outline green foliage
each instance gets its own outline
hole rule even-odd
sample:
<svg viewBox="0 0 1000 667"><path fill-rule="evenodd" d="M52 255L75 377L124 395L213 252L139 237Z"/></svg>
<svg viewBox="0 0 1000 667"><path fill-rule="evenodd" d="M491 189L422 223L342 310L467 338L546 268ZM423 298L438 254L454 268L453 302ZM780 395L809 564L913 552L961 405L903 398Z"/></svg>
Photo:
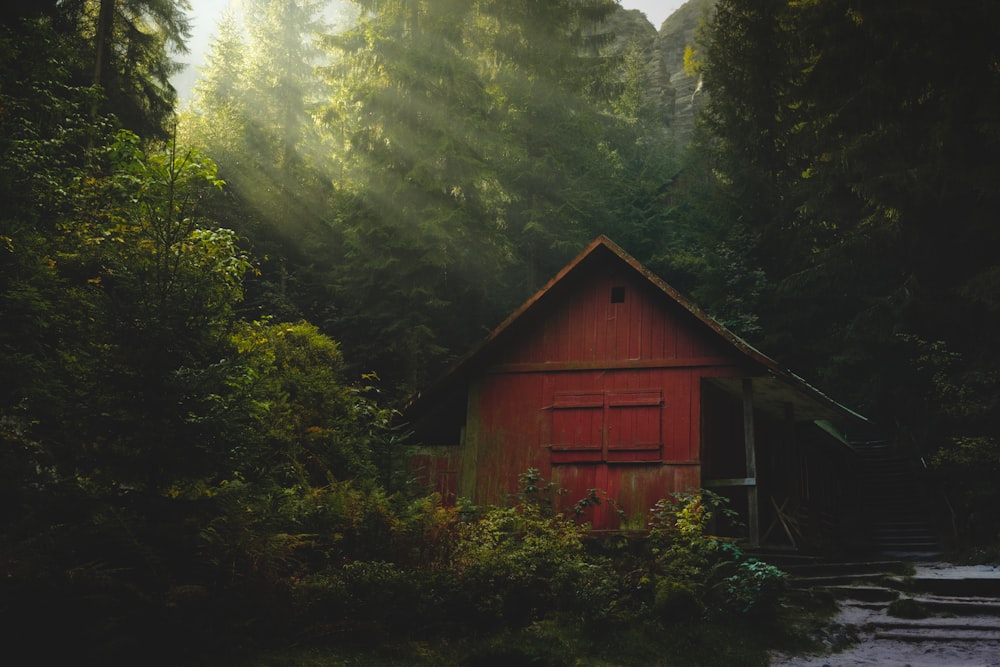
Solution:
<svg viewBox="0 0 1000 667"><path fill-rule="evenodd" d="M210 202L213 216L245 237L259 260L260 273L247 282L247 311L253 317L271 316L282 321L308 320L343 342L345 328L330 326L333 313L341 313L344 305L334 299L332 270L338 264L341 241L331 228L331 182L337 177L331 163L338 147L319 122L319 105L329 96L328 87L316 71L324 59L317 47L318 34L325 28L320 3L255 0L233 8L224 16L211 43L207 63L195 85L193 102L180 116L178 130L185 142L204 148L216 160L228 187ZM356 374L373 369L374 364L358 362L351 370Z"/></svg>
<svg viewBox="0 0 1000 667"><path fill-rule="evenodd" d="M596 599L581 606L581 593L598 598L608 587L584 555L583 540L587 529L564 516L546 511L546 507L535 502L519 502L512 506L485 510L477 521L465 526L454 555L454 570L481 618L513 627L522 627L557 610L578 609L583 613L600 615L610 599Z"/></svg>
<svg viewBox="0 0 1000 667"><path fill-rule="evenodd" d="M933 2L912 2L903 8L857 7L848 2L790 3L771 0L732 2L722 0L703 35L702 68L711 99L704 119L711 136L704 144L716 180L707 201L720 205L719 219L752 246L747 255L769 280L758 306L765 349L782 350L782 361L827 380L824 384L838 396L907 429L908 447L925 452L940 435L909 423L917 414L898 402L898 386L909 386L915 398L930 388L896 381L905 366L920 362L893 340L901 332L926 340L943 340L973 368L984 363L993 373L995 356L980 344L998 324L979 286L990 285L995 262L977 250L996 236L990 220L997 192L982 189L982 178L998 138L996 52L975 35L997 19L995 6L974 2L946 6ZM725 303L726 293L716 291L707 307ZM896 48L926 42L938 45L931 48ZM968 322L976 322L977 336L969 336Z"/></svg>
<svg viewBox="0 0 1000 667"><path fill-rule="evenodd" d="M822 380L826 390L879 422L904 450L933 464L931 480L945 495L929 494L943 519L950 509L954 539L993 545L1000 521L995 511L996 434L1000 412L995 380L1000 367L993 343L999 322L995 305L996 259L981 249L997 244L996 211L998 200L996 161L1000 125L997 51L982 31L999 20L995 4L977 2L941 3L921 0L893 7L842 2L720 1L702 36L700 65L709 99L702 136L687 176L714 217L704 209L684 214L696 220L715 219L702 249L722 241L732 252L696 254L687 262L699 283L693 292L707 308L800 371ZM756 322L740 314L755 313Z"/></svg>
<svg viewBox="0 0 1000 667"><path fill-rule="evenodd" d="M218 489L220 513L203 532L205 554L221 576L256 605L268 604L276 617L272 631L296 633L300 641L315 645L378 645L392 638L443 636L457 640L476 635L492 638L472 650L481 656L498 653L504 637L519 636L522 655L548 655L554 662L598 637L610 638L626 628L647 625L661 633L672 624L726 618L766 618L781 592L781 576L775 569L743 556L735 547L707 535L705 511L691 497L658 506L657 530L642 541L642 549L615 550L589 536L589 527L537 500L552 488L530 470L522 476L525 492L506 506L482 508L477 519L461 520L458 510L443 508L435 495L410 502L355 483L340 482L321 487L263 491L263 487L234 482Z"/></svg>
<svg viewBox="0 0 1000 667"><path fill-rule="evenodd" d="M671 147L663 146L662 121L646 118L638 105L642 74L637 56L631 60L631 92L617 90L617 61L602 54L610 36L600 22L615 6L610 1L544 3L360 2L337 28L321 25L315 5L259 1L224 20L182 129L185 139L208 148L232 188L229 200L217 203L218 216L251 238L263 260L261 279L250 284L250 300L283 319L306 318L341 340L356 372L375 370L393 396L413 392L471 345L599 232L637 249L659 247L665 221L660 212L661 187L675 168Z"/></svg>
<svg viewBox="0 0 1000 667"><path fill-rule="evenodd" d="M82 393L60 399L75 404L42 428L69 429L60 436L49 433L55 442L73 431L84 438L97 457L71 447L62 451L63 474L77 473L109 487L132 485L151 491L163 490L177 480L218 463L210 426L187 418L188 406L199 401L201 392L213 392L211 367L229 353L227 338L234 310L242 295L242 278L251 265L230 231L216 228L199 216L199 202L206 192L219 186L212 163L194 152L171 147L161 152L143 150L135 136L124 132L97 152L97 172L78 181L58 266L82 297L78 339L68 348L74 352L70 389Z"/></svg>
<svg viewBox="0 0 1000 667"><path fill-rule="evenodd" d="M998 497L993 480L1000 470L1000 451L994 433L998 403L994 391L996 372L988 367L968 363L966 357L945 340L928 341L914 335L896 335L887 350L897 361L894 371L896 381L910 390L895 392L891 406L896 413L910 415L897 427L897 436L901 442L913 447L922 459L920 468L925 468L924 480L934 507L935 518L942 535L947 535L957 554L981 547L996 548L1000 531L1000 516L996 511ZM935 439L929 442L926 434L934 434Z"/></svg>
<svg viewBox="0 0 1000 667"><path fill-rule="evenodd" d="M377 474L387 487L399 482L399 467L405 455L399 426L392 424L397 412L378 405L371 397L376 391L373 377L362 378L363 384L346 384L343 379L344 362L338 345L312 325L266 322L242 323L234 335L234 346L241 362L231 370L229 401L237 401L234 406L219 405L227 412L235 407L244 420L239 426L243 434L230 454L234 472L243 480L272 480L284 486L297 485L322 486L335 480L375 478Z"/></svg>
<svg viewBox="0 0 1000 667"><path fill-rule="evenodd" d="M186 53L186 40L190 37L189 0L69 0L56 3L53 22L78 53L71 61L76 78L91 83L100 93L100 100L95 99L89 113L96 120L98 114L114 114L124 127L149 139L166 140L171 134L176 93L169 79L184 66L171 59L173 53Z"/></svg>
<svg viewBox="0 0 1000 667"><path fill-rule="evenodd" d="M651 568L644 583L653 587L653 609L668 618L676 620L690 619L702 613L750 615L766 618L774 614L784 591L784 574L777 568L745 555L737 545L712 535L709 530L715 511L731 515L731 511L724 507L725 499L706 490L674 494L671 498L659 501L653 508L649 525L648 539L652 555Z"/></svg>
<svg viewBox="0 0 1000 667"><path fill-rule="evenodd" d="M727 158L673 187L719 196L703 209L663 190L676 170L674 149L642 103L643 63L635 51L618 60L604 58L606 2L362 2L358 21L318 47L319 3L245 2L248 20L225 23L183 132L207 152L144 142L165 137L172 97L166 48L184 39L183 2L46 3L51 18L0 32L0 199L0 495L0 622L43 662L127 663L146 646L164 646L163 661L204 661L231 647L373 645L394 638L448 642L447 664L508 660L549 664L668 664L678 654L703 664L749 663L719 639L772 612L783 588L780 573L710 534L709 494L686 494L656 505L648 538L597 542L575 514L554 512L555 488L530 469L508 506L481 508L477 517L442 505L439 496L408 498L403 434L379 393L380 379L356 369L385 368L389 390L415 386L484 331L597 233L605 233L710 295L724 321L754 331L753 307L772 277L804 304L817 293L792 288L801 268L811 289L829 276L824 263L912 238L896 229L912 216L893 179L880 179L869 158L906 144L890 131L861 136L843 152L830 152L831 137L850 137L842 123L813 121L814 144L804 141L808 92L827 107L797 58L777 59L816 3L755 4L718 34L733 50L733 85L779 62L779 83L716 113ZM931 380L954 442L934 459L944 470L993 465L992 402L980 399L994 372L965 340L939 338L910 370ZM995 273L980 261L945 286L992 314ZM972 232L983 232L992 166L981 160L968 176L983 196L968 212ZM986 100L953 99L983 114L974 131L992 137ZM740 60L751 29L776 38ZM847 204L837 197L835 164L852 180ZM47 652L53 634L65 638L73 656ZM268 253L258 277L246 246ZM915 233L917 258L939 238ZM96 57L103 60L97 88L87 88ZM885 28L876 21L867 43L876 48ZM596 489L576 507L608 501ZM121 111L119 120L95 117L93 109ZM704 71L724 74L709 53ZM759 143L740 156L738 138ZM855 29L836 21L829 34ZM144 133L114 132L117 122Z"/></svg>

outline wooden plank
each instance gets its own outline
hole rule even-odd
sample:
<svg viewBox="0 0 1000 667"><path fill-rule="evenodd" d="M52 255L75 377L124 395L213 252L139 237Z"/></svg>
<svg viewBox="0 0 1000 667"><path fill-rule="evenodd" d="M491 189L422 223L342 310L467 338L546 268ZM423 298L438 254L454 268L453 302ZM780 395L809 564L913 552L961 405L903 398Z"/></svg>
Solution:
<svg viewBox="0 0 1000 667"><path fill-rule="evenodd" d="M555 392L552 403L552 408L590 408L599 407L603 408L605 398L603 392L567 392L562 391Z"/></svg>
<svg viewBox="0 0 1000 667"><path fill-rule="evenodd" d="M615 390L607 392L607 401L609 406L659 406L662 402L661 391L658 389L632 390L627 389L623 390ZM624 374L627 378L633 374Z"/></svg>
<svg viewBox="0 0 1000 667"><path fill-rule="evenodd" d="M581 337L582 348L578 354L574 355L571 359L591 362L599 358L598 329L599 331L598 313L602 312L596 298L591 298L583 301L582 306L581 319L577 335Z"/></svg>
<svg viewBox="0 0 1000 667"><path fill-rule="evenodd" d="M624 313L621 307L623 304L610 303L609 301L605 301L605 311L606 315L604 331L605 331L605 345L602 356L606 359L619 359L618 350L619 340L619 317L624 318Z"/></svg>
<svg viewBox="0 0 1000 667"><path fill-rule="evenodd" d="M628 360L637 360L646 356L646 341L648 334L648 324L650 317L649 303L640 289L633 288L634 302L631 306L631 312L630 316L631 326L629 350Z"/></svg>
<svg viewBox="0 0 1000 667"><path fill-rule="evenodd" d="M615 282L616 286L622 287L625 292L625 301L615 304L618 308L616 340L615 359L629 359L632 335L635 329L633 319L633 308L637 294L634 287L623 282Z"/></svg>
<svg viewBox="0 0 1000 667"><path fill-rule="evenodd" d="M738 368L733 357L696 357L684 359L670 358L660 358L631 360L601 359L593 361L558 361L505 363L494 365L486 371L491 374L559 372L568 371L610 370L675 368L728 368L735 372Z"/></svg>

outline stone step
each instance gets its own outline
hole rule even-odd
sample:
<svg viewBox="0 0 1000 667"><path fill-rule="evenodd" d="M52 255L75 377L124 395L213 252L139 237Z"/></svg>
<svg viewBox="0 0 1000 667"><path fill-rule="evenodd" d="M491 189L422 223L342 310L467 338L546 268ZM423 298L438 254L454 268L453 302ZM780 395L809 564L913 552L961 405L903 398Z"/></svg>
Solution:
<svg viewBox="0 0 1000 667"><path fill-rule="evenodd" d="M879 491L874 491L866 492L867 499L871 504L871 512L885 512L886 508L893 508L897 510L907 510L914 515L921 515L925 508L920 505L915 504L912 498L918 496L920 492L918 488L912 489L900 489L895 491L883 493Z"/></svg>
<svg viewBox="0 0 1000 667"><path fill-rule="evenodd" d="M866 492L867 502L871 503L871 513L885 513L890 507L894 512L907 512L915 516L923 516L924 507L915 504L912 499L919 496L920 492L919 488L908 489L901 488L894 490L878 490Z"/></svg>
<svg viewBox="0 0 1000 667"><path fill-rule="evenodd" d="M1000 634L964 633L952 633L936 634L917 631L910 632L893 630L886 632L876 632L874 638L888 641L907 642L921 642L947 644L955 642L996 642L1000 650Z"/></svg>
<svg viewBox="0 0 1000 667"><path fill-rule="evenodd" d="M901 535L928 534L932 532L927 525L919 522L888 522L880 524L873 525L873 532L882 535Z"/></svg>
<svg viewBox="0 0 1000 667"><path fill-rule="evenodd" d="M941 576L934 573L935 565L920 567L918 575L908 571L910 564L896 561L882 561L877 563L813 564L791 569L791 587L798 590L821 590L844 602L888 603L899 598L904 593L926 608L930 614L954 614L966 616L993 615L998 616L997 627L1000 628L1000 572L987 571L977 576Z"/></svg>
<svg viewBox="0 0 1000 667"><path fill-rule="evenodd" d="M944 619L931 617L926 619L912 620L900 620L889 618L882 620L875 620L868 622L866 626L877 630L890 631L901 630L899 631L920 630L931 632L950 632L954 631L1000 633L1000 627L995 619L970 618Z"/></svg>
<svg viewBox="0 0 1000 667"><path fill-rule="evenodd" d="M993 598L936 596L915 596L911 598L933 614L947 613L962 616L1000 616L1000 599ZM1000 617L996 620L1000 628Z"/></svg>
<svg viewBox="0 0 1000 667"><path fill-rule="evenodd" d="M900 532L894 533L880 533L876 532L873 537L878 542L884 544L890 543L893 544L926 544L937 545L937 540L927 533L916 532L904 533Z"/></svg>
<svg viewBox="0 0 1000 667"><path fill-rule="evenodd" d="M904 537L918 535L928 535L933 536L937 534L927 526L907 525L902 525L895 527L885 525L881 526L872 526L870 533L875 536L883 536L887 537L896 536Z"/></svg>
<svg viewBox="0 0 1000 667"><path fill-rule="evenodd" d="M872 536L876 544L884 547L890 544L904 544L926 546L937 547L938 543L934 536L920 533L901 534L883 534L877 533Z"/></svg>
<svg viewBox="0 0 1000 667"><path fill-rule="evenodd" d="M870 586L880 584L889 585L894 583L892 577L883 573L863 573L861 574L835 574L811 576L798 576L793 578L791 585L797 588L825 587L836 586L848 586L858 584Z"/></svg>
<svg viewBox="0 0 1000 667"><path fill-rule="evenodd" d="M864 574L892 574L905 575L912 574L912 566L902 560L894 559L886 559L884 560L862 561L829 561L811 562L799 564L788 564L782 568L794 577L817 576L844 576Z"/></svg>
<svg viewBox="0 0 1000 667"><path fill-rule="evenodd" d="M904 457L900 457L893 454L881 453L879 454L862 457L862 461L868 466L873 467L884 467L893 466L909 470L912 470L909 460Z"/></svg>
<svg viewBox="0 0 1000 667"><path fill-rule="evenodd" d="M909 590L924 592L933 595L948 597L964 597L1000 600L1000 578L957 578L914 576L903 581Z"/></svg>
<svg viewBox="0 0 1000 667"><path fill-rule="evenodd" d="M880 642L879 661L872 661L866 652L864 662L854 663L831 656L830 665L862 664L937 665L999 665L1000 649L1000 566L958 566L940 562L922 564L909 561L896 572L887 572L887 568L875 568L868 572L834 574L834 571L804 573L792 578L792 585L808 587L814 597L821 592L837 599L838 611L830 631L860 638L864 642ZM917 615L928 614L923 618L903 618L889 615L890 610L897 613L913 612ZM959 652L962 656L975 654L974 662L957 662L950 659ZM787 661L786 666L797 664Z"/></svg>
<svg viewBox="0 0 1000 667"><path fill-rule="evenodd" d="M899 598L900 591L890 588L882 586L864 585L834 585L832 586L823 586L823 589L829 591L837 600L846 600L868 602L891 602Z"/></svg>
<svg viewBox="0 0 1000 667"><path fill-rule="evenodd" d="M894 533L890 532L885 533L874 531L871 536L878 544L929 544L935 546L939 543L933 535L926 532L911 532L907 533L903 532L898 532Z"/></svg>
<svg viewBox="0 0 1000 667"><path fill-rule="evenodd" d="M889 599L891 593L883 588L879 595L874 595L868 590L857 596L845 591L843 597L836 596L843 608L864 609L876 615L864 624L873 627L924 627L935 628L939 626L949 628L953 627L990 628L1000 631L1000 604L994 599L947 598L930 596L901 597L897 590L895 598ZM927 618L909 619L890 616L888 612L892 603L900 599L911 600L927 612ZM867 596L873 599L862 599Z"/></svg>
<svg viewBox="0 0 1000 667"><path fill-rule="evenodd" d="M879 556L885 558L896 558L912 562L933 562L939 560L943 554L936 545L933 549L918 550L890 549L882 549L877 552Z"/></svg>
<svg viewBox="0 0 1000 667"><path fill-rule="evenodd" d="M889 480L901 480L908 481L913 478L912 471L906 469L904 465L896 461L866 461L865 468L860 474L860 478L866 480L873 480L881 482Z"/></svg>
<svg viewBox="0 0 1000 667"><path fill-rule="evenodd" d="M960 630L937 632L929 632L925 630L890 630L886 631L879 631L874 634L874 640L886 640L912 642L945 643L966 642L996 642L1000 650L1000 631L991 632L985 631L968 631Z"/></svg>
<svg viewBox="0 0 1000 667"><path fill-rule="evenodd" d="M916 560L926 561L931 556L936 555L940 556L940 549L936 542L922 541L880 541L875 544L876 550L881 554L887 557L891 557L904 558L911 561Z"/></svg>

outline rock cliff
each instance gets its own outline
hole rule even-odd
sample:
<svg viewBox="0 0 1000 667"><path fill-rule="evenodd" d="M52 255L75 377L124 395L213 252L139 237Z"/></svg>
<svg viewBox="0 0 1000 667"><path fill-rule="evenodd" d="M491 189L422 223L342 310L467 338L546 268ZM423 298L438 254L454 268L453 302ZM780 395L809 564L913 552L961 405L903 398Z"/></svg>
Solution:
<svg viewBox="0 0 1000 667"><path fill-rule="evenodd" d="M691 135L702 94L699 78L689 76L684 70L684 53L687 46L697 48L695 42L698 26L709 17L716 0L690 0L665 20L658 30L637 10L620 9L609 18L607 27L616 37L610 48L615 53L620 53L629 48L638 48L644 57L646 86L645 102L659 116L679 144L686 144Z"/></svg>

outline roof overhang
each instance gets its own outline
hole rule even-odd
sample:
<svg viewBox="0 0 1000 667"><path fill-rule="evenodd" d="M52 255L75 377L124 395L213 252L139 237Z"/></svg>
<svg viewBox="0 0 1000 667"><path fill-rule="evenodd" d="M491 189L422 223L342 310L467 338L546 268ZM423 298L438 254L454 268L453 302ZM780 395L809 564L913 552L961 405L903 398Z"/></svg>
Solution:
<svg viewBox="0 0 1000 667"><path fill-rule="evenodd" d="M461 361L443 378L424 393L415 395L404 410L408 417L418 419L427 414L428 406L441 401L453 392L466 386L470 378L486 366L489 352L509 340L519 326L525 326L546 303L558 299L570 276L584 274L596 264L609 260L630 268L664 297L678 305L739 353L755 370L752 374L754 382L754 406L777 416L786 416L789 405L796 421L868 421L865 417L839 404L723 326L606 237L600 236L595 240L533 296L496 328L484 342ZM742 393L742 377L711 380L728 392Z"/></svg>
<svg viewBox="0 0 1000 667"><path fill-rule="evenodd" d="M742 397L744 379L752 380L752 398L754 409L776 419L800 422L825 421L840 422L846 419L866 421L864 417L834 401L801 380L793 383L783 376L771 373L749 378L733 377L706 380L735 398Z"/></svg>

